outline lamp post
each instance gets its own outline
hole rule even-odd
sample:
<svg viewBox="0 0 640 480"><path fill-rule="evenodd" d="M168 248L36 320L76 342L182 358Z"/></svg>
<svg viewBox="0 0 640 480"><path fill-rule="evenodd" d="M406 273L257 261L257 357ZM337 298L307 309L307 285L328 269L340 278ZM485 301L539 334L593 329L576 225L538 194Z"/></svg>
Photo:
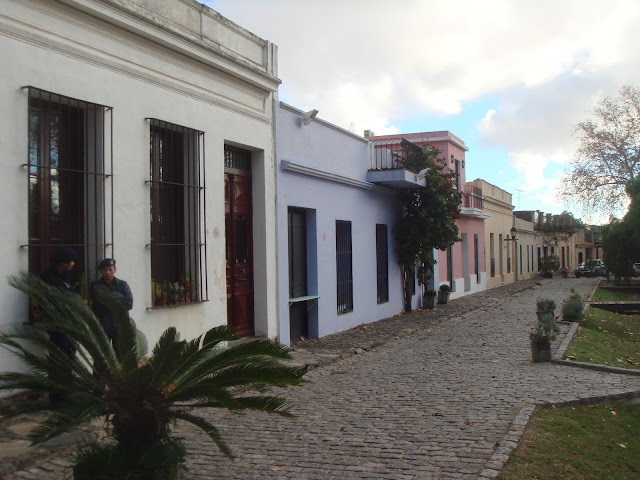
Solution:
<svg viewBox="0 0 640 480"><path fill-rule="evenodd" d="M505 238L505 241L510 242L514 242L515 248L513 252L514 263L515 271L515 279L516 283L519 280L517 264L517 237L516 239L517 230L515 226L513 226L510 230L510 234L511 238Z"/></svg>

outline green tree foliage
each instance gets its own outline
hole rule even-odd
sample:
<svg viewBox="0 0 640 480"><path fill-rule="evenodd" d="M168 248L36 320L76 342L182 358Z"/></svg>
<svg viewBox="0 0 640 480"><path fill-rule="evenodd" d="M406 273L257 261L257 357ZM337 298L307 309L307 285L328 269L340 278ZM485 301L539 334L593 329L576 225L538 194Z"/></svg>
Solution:
<svg viewBox="0 0 640 480"><path fill-rule="evenodd" d="M632 263L640 262L640 177L626 183L626 192L631 200L628 212L622 220L612 219L610 224L602 227L602 243L604 254L604 262L608 270L613 273L618 280L625 278L629 279L633 273Z"/></svg>
<svg viewBox="0 0 640 480"><path fill-rule="evenodd" d="M402 273L406 312L411 310L411 291L415 267L419 267L419 282L424 283L426 271L433 270L436 261L433 254L434 249L444 250L460 239L455 221L459 214L461 202L461 195L455 188L455 174L448 167L445 160L439 157L439 151L427 143L422 151L408 154L405 167L416 173L428 168L425 174L426 187L411 189L404 189L400 192L401 210L401 217L394 229L395 250Z"/></svg>
<svg viewBox="0 0 640 480"><path fill-rule="evenodd" d="M87 463L106 456L111 460L97 464L97 468L119 468L126 473L100 470L101 478L166 478L161 474L181 469L185 449L179 439L172 438L170 428L177 421L188 422L203 430L226 456L232 457L231 453L216 427L197 411L204 407L223 408L233 411L254 410L289 416L284 399L268 395L236 395L232 387L288 386L300 383L302 374L299 370L282 365L278 360L289 358L287 350L268 340L257 340L222 349L222 342L238 339L227 326L217 327L190 341L180 340L176 328L169 328L161 336L148 358L139 359L135 327L126 310L109 295L99 298L115 312L119 337L119 358L96 317L80 296L55 289L34 276L26 275L10 280L13 286L28 295L50 320L32 325L21 325L12 333L0 333L0 345L21 358L28 368L25 372L5 372L0 375L0 391L23 390L28 393L53 395L63 399L49 407L36 402L2 402L0 415L10 417L34 411L51 409L50 415L29 434L34 445L58 436L81 424L101 418L108 427L111 440L93 447L78 458L84 463L75 469L87 478L97 478ZM47 330L65 333L79 353L71 360L55 345L48 341Z"/></svg>
<svg viewBox="0 0 640 480"><path fill-rule="evenodd" d="M626 201L625 188L627 182L637 177L640 172L640 89L628 85L622 87L617 98L604 98L593 111L595 119L581 122L574 128L579 140L579 145L572 163L563 180L564 190L561 194L565 202L581 204L585 212L597 211L607 214L620 210Z"/></svg>

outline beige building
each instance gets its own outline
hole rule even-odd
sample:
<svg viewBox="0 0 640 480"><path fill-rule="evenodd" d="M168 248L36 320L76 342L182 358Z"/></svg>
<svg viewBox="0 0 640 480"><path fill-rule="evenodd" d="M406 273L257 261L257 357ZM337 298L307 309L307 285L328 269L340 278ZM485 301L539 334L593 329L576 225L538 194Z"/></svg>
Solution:
<svg viewBox="0 0 640 480"><path fill-rule="evenodd" d="M533 222L529 220L518 218L514 216L516 232L516 240L513 247L516 251L516 262L515 266L517 280L522 280L535 277L538 273L538 253L540 250L540 245L541 239L535 230Z"/></svg>
<svg viewBox="0 0 640 480"><path fill-rule="evenodd" d="M481 179L477 179L470 183L482 190L484 199L484 212L490 216L485 219L485 253L487 273L487 289L494 288L507 283L513 283L516 279L516 267L515 262L520 259L516 253L516 241L511 238L511 229L514 225L512 195L504 190Z"/></svg>

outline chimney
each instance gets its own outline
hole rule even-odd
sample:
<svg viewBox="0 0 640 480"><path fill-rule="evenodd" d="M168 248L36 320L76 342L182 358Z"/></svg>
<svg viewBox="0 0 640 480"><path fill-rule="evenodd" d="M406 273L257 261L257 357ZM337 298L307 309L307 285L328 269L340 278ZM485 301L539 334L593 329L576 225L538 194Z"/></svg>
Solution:
<svg viewBox="0 0 640 480"><path fill-rule="evenodd" d="M364 130L364 137L371 137L375 136L375 133L371 130Z"/></svg>

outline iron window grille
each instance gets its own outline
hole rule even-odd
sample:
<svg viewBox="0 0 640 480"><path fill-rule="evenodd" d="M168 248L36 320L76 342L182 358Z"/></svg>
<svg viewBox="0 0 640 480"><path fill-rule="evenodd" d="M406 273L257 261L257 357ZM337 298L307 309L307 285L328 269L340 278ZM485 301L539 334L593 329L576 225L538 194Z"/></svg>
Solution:
<svg viewBox="0 0 640 480"><path fill-rule="evenodd" d="M55 248L65 246L74 249L78 255L76 265L70 273L70 279L75 290L87 299L87 285L98 276L97 265L104 257L114 257L113 234L113 122L112 107L92 103L39 89L32 86L25 86L28 96L28 157L26 162L28 189L28 243L22 246L29 248L29 272L39 274L48 267L51 254Z"/></svg>
<svg viewBox="0 0 640 480"><path fill-rule="evenodd" d="M389 301L389 290L388 267L388 244L387 225L381 224L376 224L376 256L377 278L377 303L385 303Z"/></svg>
<svg viewBox="0 0 640 480"><path fill-rule="evenodd" d="M152 307L189 304L208 300L206 263L207 259L205 233L206 229L204 132L155 119L147 119L150 123L150 171L151 255Z"/></svg>
<svg viewBox="0 0 640 480"><path fill-rule="evenodd" d="M341 314L353 311L353 281L352 258L352 237L351 222L338 220L336 222L336 257L337 291L337 313Z"/></svg>

